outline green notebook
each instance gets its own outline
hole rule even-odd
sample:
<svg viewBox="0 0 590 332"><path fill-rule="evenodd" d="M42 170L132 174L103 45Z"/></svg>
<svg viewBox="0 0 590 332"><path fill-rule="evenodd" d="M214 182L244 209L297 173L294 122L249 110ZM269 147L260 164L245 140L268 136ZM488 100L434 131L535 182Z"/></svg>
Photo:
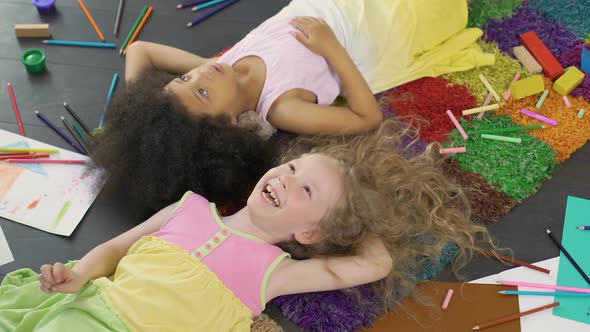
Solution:
<svg viewBox="0 0 590 332"><path fill-rule="evenodd" d="M566 212L562 240L562 244L586 274L590 275L590 231L577 230L577 226L586 226L590 225L590 200L569 196L567 202ZM557 296L555 300L561 302L560 306L553 309L553 314L557 316L585 323L590 325L590 315L587 315L590 305L590 298L575 298L561 297ZM561 253L559 263L557 285L586 288L590 288L588 284L574 267L563 253ZM548 244L551 241L547 239Z"/></svg>

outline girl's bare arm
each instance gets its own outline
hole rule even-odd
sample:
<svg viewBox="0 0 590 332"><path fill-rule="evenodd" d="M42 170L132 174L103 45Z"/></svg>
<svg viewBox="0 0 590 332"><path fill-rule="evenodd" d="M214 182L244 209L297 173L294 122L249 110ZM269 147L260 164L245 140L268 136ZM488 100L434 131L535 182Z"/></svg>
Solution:
<svg viewBox="0 0 590 332"><path fill-rule="evenodd" d="M277 296L291 294L342 289L373 282L384 278L392 271L393 261L382 241L375 238L364 242L357 255L348 257L326 257L303 260L284 259L272 273L267 284L266 292L268 301Z"/></svg>
<svg viewBox="0 0 590 332"><path fill-rule="evenodd" d="M192 69L210 61L214 61L218 58L204 58L183 50L155 43L141 41L137 41L129 46L126 56L126 64L125 73L126 81L130 82L136 79L140 74L149 69L156 69L176 75L184 74Z"/></svg>

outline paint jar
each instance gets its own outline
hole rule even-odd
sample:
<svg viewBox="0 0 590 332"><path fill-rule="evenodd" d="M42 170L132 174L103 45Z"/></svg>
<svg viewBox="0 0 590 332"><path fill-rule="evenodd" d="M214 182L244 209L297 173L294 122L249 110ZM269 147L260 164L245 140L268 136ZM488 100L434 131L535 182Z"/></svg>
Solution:
<svg viewBox="0 0 590 332"><path fill-rule="evenodd" d="M31 48L26 50L23 54L21 58L22 61L25 66L26 70L30 73L37 73L45 70L45 64L46 56L43 50L35 48Z"/></svg>
<svg viewBox="0 0 590 332"><path fill-rule="evenodd" d="M581 64L581 70L585 72L586 74L590 74L590 45L584 45L582 49Z"/></svg>
<svg viewBox="0 0 590 332"><path fill-rule="evenodd" d="M55 6L56 0L32 0L32 2L36 7L39 13L45 15L54 13L56 11L56 7Z"/></svg>

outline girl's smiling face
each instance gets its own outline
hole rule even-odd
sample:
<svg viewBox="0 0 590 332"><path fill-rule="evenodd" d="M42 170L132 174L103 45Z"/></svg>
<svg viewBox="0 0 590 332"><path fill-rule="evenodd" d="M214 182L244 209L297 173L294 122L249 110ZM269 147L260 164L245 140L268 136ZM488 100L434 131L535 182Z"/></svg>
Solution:
<svg viewBox="0 0 590 332"><path fill-rule="evenodd" d="M304 244L316 242L322 239L319 233L319 221L332 209L337 207L345 189L343 170L336 160L321 154L310 154L271 169L260 179L249 198L247 204L249 214L252 221L255 225L281 241L290 240L294 237L299 242Z"/></svg>
<svg viewBox="0 0 590 332"><path fill-rule="evenodd" d="M169 91L172 92L189 111L196 114L215 116L225 114L234 114L237 108L235 103L238 93L238 85L235 73L232 66L220 63L209 63L193 69L187 73L174 79L164 87Z"/></svg>

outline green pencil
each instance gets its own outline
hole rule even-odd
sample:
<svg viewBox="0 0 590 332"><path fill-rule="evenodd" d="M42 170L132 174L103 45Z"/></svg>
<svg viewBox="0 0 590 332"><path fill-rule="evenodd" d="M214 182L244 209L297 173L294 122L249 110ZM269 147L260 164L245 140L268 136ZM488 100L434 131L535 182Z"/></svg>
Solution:
<svg viewBox="0 0 590 332"><path fill-rule="evenodd" d="M546 127L542 125L530 125L532 126L514 127L505 128L485 129L481 130L467 131L468 136L469 135L486 134L499 133L504 133L511 132L528 130L537 129L542 129Z"/></svg>
<svg viewBox="0 0 590 332"><path fill-rule="evenodd" d="M124 51L132 36L142 20L146 13L148 9L148 5L145 5L139 15L139 16L133 26L125 40L120 49L119 54L122 55Z"/></svg>
<svg viewBox="0 0 590 332"><path fill-rule="evenodd" d="M90 143L86 137L86 136L82 131L82 130L76 123L72 123L72 125L74 129L77 133L78 135L81 139L83 141L87 144L89 144Z"/></svg>

